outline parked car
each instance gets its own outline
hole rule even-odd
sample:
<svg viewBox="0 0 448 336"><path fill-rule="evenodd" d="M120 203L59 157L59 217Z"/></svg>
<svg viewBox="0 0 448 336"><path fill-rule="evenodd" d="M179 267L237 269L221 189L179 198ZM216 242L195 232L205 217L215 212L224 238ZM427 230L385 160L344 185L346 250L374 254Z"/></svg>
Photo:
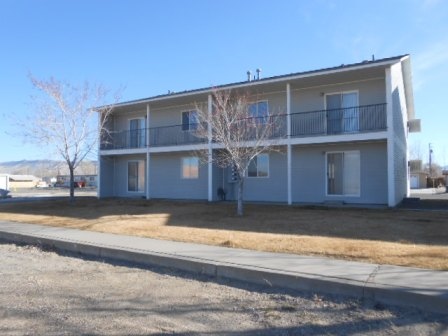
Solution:
<svg viewBox="0 0 448 336"><path fill-rule="evenodd" d="M39 181L36 185L36 188L47 188L50 186L46 183L48 182L43 181Z"/></svg>

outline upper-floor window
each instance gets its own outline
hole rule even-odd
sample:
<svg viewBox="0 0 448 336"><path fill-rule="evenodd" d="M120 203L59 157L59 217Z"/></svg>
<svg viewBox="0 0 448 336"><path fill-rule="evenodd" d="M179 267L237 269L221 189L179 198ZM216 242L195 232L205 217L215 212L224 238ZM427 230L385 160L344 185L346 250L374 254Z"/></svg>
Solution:
<svg viewBox="0 0 448 336"><path fill-rule="evenodd" d="M268 102L266 101L260 101L258 102L249 104L248 109L248 113L250 118L254 118L255 123L266 123L268 119L269 115Z"/></svg>
<svg viewBox="0 0 448 336"><path fill-rule="evenodd" d="M259 154L254 159L253 158L249 164L248 171L248 177L268 177L269 175L269 155L267 154Z"/></svg>
<svg viewBox="0 0 448 336"><path fill-rule="evenodd" d="M327 113L327 132L330 134L334 134L356 132L359 130L359 117L358 96L358 92L339 92L341 93L328 94L325 96L325 100Z"/></svg>
<svg viewBox="0 0 448 336"><path fill-rule="evenodd" d="M191 111L186 111L182 112L182 129L183 131L187 131L196 130L198 126L198 118L197 111L193 110Z"/></svg>

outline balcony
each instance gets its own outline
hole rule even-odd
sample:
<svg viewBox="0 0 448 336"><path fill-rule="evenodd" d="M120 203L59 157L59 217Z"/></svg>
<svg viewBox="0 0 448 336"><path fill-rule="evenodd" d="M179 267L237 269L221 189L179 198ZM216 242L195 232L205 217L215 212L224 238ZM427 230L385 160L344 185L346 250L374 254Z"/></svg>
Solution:
<svg viewBox="0 0 448 336"><path fill-rule="evenodd" d="M111 132L103 133L101 137L101 142L100 149L104 150L117 149L143 148L147 147L146 134L146 129L137 129L135 130L127 131Z"/></svg>
<svg viewBox="0 0 448 336"><path fill-rule="evenodd" d="M313 111L311 112L295 113L291 114L291 137L302 137L356 133L373 132L386 130L387 126L386 109L386 104L376 104L372 105L368 105L351 107L339 109Z"/></svg>
<svg viewBox="0 0 448 336"><path fill-rule="evenodd" d="M384 131L387 127L386 104L377 104L373 105L358 106L340 109L324 110L296 113L291 113L291 137L305 137L372 132ZM174 146L207 143L207 139L198 135L196 124L180 125L157 127L129 131L111 132L102 135L101 150L118 149L132 149L149 147ZM243 141L249 141L257 138L257 134L265 133L265 138L274 139L287 138L287 115L276 115L268 117L242 119L235 127L244 127L244 136L239 138ZM149 130L149 141L147 141L147 134Z"/></svg>
<svg viewBox="0 0 448 336"><path fill-rule="evenodd" d="M172 146L194 144L206 143L208 141L205 137L200 137L195 131L198 125L192 124L185 127L185 125L180 125L160 127L149 128L150 140L149 145L154 147L165 146Z"/></svg>

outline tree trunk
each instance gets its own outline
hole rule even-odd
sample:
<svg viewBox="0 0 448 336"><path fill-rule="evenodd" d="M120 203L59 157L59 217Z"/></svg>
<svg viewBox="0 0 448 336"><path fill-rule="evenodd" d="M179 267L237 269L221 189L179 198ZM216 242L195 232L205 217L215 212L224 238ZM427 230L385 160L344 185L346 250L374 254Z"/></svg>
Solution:
<svg viewBox="0 0 448 336"><path fill-rule="evenodd" d="M72 166L70 165L69 164L70 180L70 186L69 184L70 191L70 195L69 199L70 203L73 203L75 201L74 190L74 170Z"/></svg>
<svg viewBox="0 0 448 336"><path fill-rule="evenodd" d="M237 205L237 215L239 216L243 216L243 193L244 181L241 177L238 182L238 186Z"/></svg>

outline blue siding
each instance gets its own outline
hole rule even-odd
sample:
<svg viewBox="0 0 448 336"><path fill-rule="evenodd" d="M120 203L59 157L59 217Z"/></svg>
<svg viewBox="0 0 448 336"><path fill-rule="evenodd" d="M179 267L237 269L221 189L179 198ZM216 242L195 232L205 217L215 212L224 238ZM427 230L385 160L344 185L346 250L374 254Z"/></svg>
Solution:
<svg viewBox="0 0 448 336"><path fill-rule="evenodd" d="M293 146L292 179L292 192L293 202L304 202L319 203L329 201L342 201L348 203L373 204L387 204L387 149L385 141L376 143L336 145L328 146L311 146L303 147ZM359 197L351 196L326 196L326 152L332 151L352 151L354 150L360 150L361 180L361 191Z"/></svg>
<svg viewBox="0 0 448 336"><path fill-rule="evenodd" d="M151 154L150 165L150 192L151 198L191 199L208 199L208 169L207 164L200 164L199 169L199 177L196 179L183 179L181 176L181 161L182 157L194 156L194 153L184 152Z"/></svg>

